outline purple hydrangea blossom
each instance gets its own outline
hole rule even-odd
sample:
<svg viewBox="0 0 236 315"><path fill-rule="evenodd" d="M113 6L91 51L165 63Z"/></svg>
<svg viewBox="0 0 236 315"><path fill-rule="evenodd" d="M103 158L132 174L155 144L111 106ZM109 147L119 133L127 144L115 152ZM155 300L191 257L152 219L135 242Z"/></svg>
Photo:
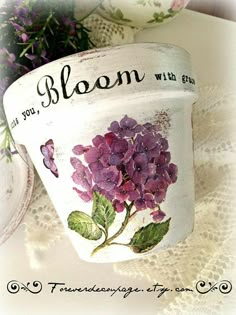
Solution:
<svg viewBox="0 0 236 315"><path fill-rule="evenodd" d="M126 169L127 173L132 181L136 184L142 184L146 183L147 179L152 176L156 175L156 165L153 163L149 163L148 157L147 154L143 153L137 153L127 164Z"/></svg>
<svg viewBox="0 0 236 315"><path fill-rule="evenodd" d="M136 120L133 119L128 117L126 114L121 120L119 124L117 121L113 121L108 129L109 130L115 134L122 138L126 137L130 138L136 136L134 135L142 130L142 126L138 125L136 121Z"/></svg>
<svg viewBox="0 0 236 315"><path fill-rule="evenodd" d="M75 170L72 176L73 181L79 188L75 187L73 188L81 199L88 202L92 199L92 193L98 191L111 201L114 207L117 212L122 212L128 204L132 203L137 211L148 209L152 209L151 215L154 221L159 222L165 217L165 213L160 210L159 204L165 200L169 185L176 182L178 170L176 164L170 163L171 155L168 149L169 147L168 140L161 135L159 127L150 123L146 123L142 125L138 124L136 120L125 115L120 121L113 121L108 129L108 132L103 135L96 135L92 140L92 145L76 145L72 150L74 154L82 158L71 157L71 164Z"/></svg>
<svg viewBox="0 0 236 315"><path fill-rule="evenodd" d="M83 201L88 202L92 200L92 192L88 191L82 191L75 187L73 187L73 189Z"/></svg>
<svg viewBox="0 0 236 315"><path fill-rule="evenodd" d="M154 211L150 213L152 215L153 219L155 222L159 222L163 220L164 219L166 215L163 211L159 209L159 210Z"/></svg>
<svg viewBox="0 0 236 315"><path fill-rule="evenodd" d="M138 199L135 200L134 204L137 210L144 210L148 208L150 209L154 209L156 206L154 198L154 195L152 193L148 192L144 193L142 191Z"/></svg>
<svg viewBox="0 0 236 315"><path fill-rule="evenodd" d="M75 171L72 176L73 182L79 185L87 191L90 191L92 188L92 176L88 168L87 168L81 163L79 167L78 165Z"/></svg>
<svg viewBox="0 0 236 315"><path fill-rule="evenodd" d="M133 194L136 188L134 183L130 180L128 181L127 181L122 185L116 188L115 195L116 199L120 201L120 202L124 202L126 200L132 200L133 198Z"/></svg>
<svg viewBox="0 0 236 315"><path fill-rule="evenodd" d="M113 203L113 205L116 210L116 212L120 213L121 211L122 213L125 208L124 202L120 202L120 201L115 199Z"/></svg>
<svg viewBox="0 0 236 315"><path fill-rule="evenodd" d="M75 155L81 155L88 151L91 147L92 146L86 146L78 145L76 146L72 149L72 150Z"/></svg>
<svg viewBox="0 0 236 315"><path fill-rule="evenodd" d="M156 135L155 135L152 133L147 133L143 135L144 136L138 135L136 138L136 148L138 152L142 152L145 153L149 161L153 158L158 158L158 157L160 154L161 146L159 142L159 141L161 138L160 134Z"/></svg>
<svg viewBox="0 0 236 315"><path fill-rule="evenodd" d="M84 154L84 158L87 163L88 163L89 167L92 172L96 172L101 171L104 167L108 167L109 165L108 163L110 150L106 144L102 144L98 147L92 147L87 150Z"/></svg>
<svg viewBox="0 0 236 315"><path fill-rule="evenodd" d="M95 172L93 175L93 179L96 184L102 189L109 191L115 188L115 187L119 187L122 181L122 175L120 171L114 166L110 166L106 168L104 168L99 172Z"/></svg>

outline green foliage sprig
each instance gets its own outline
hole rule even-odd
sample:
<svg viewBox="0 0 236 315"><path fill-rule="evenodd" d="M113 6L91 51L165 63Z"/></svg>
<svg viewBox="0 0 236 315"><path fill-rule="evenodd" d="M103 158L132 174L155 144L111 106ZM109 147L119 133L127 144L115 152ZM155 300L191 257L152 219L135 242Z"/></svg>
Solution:
<svg viewBox="0 0 236 315"><path fill-rule="evenodd" d="M79 21L74 18L74 0L13 0L9 1L5 1L0 10L0 122L4 121L4 130L5 138L0 149L10 152L11 139L4 115L3 107L3 95L8 86L17 79L26 73L44 64L62 57L78 52L90 49L94 46L89 37L89 30L83 26L82 21Z"/></svg>

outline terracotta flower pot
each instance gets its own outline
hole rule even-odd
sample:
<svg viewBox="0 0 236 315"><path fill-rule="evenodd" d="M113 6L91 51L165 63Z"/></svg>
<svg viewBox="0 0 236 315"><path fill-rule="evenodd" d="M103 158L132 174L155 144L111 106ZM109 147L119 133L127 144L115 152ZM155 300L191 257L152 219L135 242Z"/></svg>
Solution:
<svg viewBox="0 0 236 315"><path fill-rule="evenodd" d="M194 212L193 159L192 145L191 106L196 99L196 83L192 72L189 54L181 48L165 44L151 43L142 43L89 51L69 56L50 63L23 76L9 87L4 96L4 105L8 121L13 135L16 142L25 145L67 231L77 252L82 259L93 262L112 262L138 258L166 247L172 246L189 235L193 228Z"/></svg>

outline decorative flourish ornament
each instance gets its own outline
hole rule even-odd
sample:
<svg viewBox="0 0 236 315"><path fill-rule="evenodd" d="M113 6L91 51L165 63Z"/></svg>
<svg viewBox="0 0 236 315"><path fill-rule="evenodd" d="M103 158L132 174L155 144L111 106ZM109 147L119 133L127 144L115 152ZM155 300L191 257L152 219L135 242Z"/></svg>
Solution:
<svg viewBox="0 0 236 315"><path fill-rule="evenodd" d="M26 285L21 282L20 282L16 280L11 280L13 281L8 282L7 287L8 292L12 294L16 294L21 290L32 293L33 294L37 294L41 292L42 290L42 283L39 281L33 281L32 283L28 282L27 283Z"/></svg>

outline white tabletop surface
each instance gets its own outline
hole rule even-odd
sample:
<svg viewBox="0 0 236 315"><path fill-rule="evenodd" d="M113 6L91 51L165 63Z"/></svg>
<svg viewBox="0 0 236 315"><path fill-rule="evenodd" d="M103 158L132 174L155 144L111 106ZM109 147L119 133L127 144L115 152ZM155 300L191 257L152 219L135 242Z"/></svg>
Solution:
<svg viewBox="0 0 236 315"><path fill-rule="evenodd" d="M80 260L66 237L54 245L46 255L44 267L38 270L31 270L24 243L24 227L20 226L9 240L0 247L0 314L5 315L68 314L101 314L106 315L111 314L150 315L161 314L156 296L152 294L143 293L141 294L135 293L126 298L117 293L112 297L107 293L80 293L76 294L56 292L52 294L48 282L63 282L69 287L82 287L94 285L107 288L121 286L145 289L153 285L145 279L133 279L120 276L114 272L112 264L90 264ZM136 37L136 42L159 42L175 44L183 47L189 51L192 56L192 61L200 83L216 83L234 88L236 81L236 23L185 10L182 14L171 22L156 28L147 29L139 33ZM25 284L37 280L41 281L43 288L39 294L33 294L23 291L16 294L10 294L7 290L7 283L12 280L17 280Z"/></svg>

